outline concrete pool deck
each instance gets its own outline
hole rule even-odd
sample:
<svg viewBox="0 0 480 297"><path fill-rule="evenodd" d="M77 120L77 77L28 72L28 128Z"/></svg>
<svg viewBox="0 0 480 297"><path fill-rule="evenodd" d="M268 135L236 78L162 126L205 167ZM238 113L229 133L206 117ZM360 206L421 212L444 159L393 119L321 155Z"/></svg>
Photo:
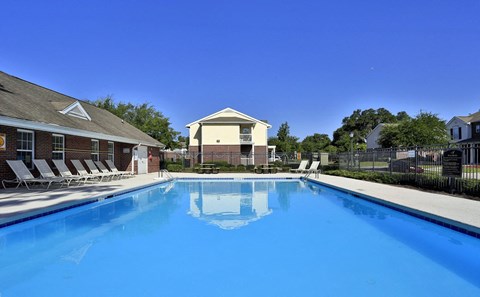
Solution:
<svg viewBox="0 0 480 297"><path fill-rule="evenodd" d="M480 235L480 202L446 194L428 192L407 188L333 176L320 175L315 178L308 178L312 181L345 191L354 195L363 196L408 212L423 216L476 233ZM139 188L157 184L165 181L165 179L158 179L158 173L152 173L131 178L106 182L46 190L41 188L28 191L24 186L18 189L0 189L0 227L32 217L81 204L103 199ZM279 173L275 174L223 173L210 175L191 173L172 173L173 177L185 178L301 178L301 174Z"/></svg>

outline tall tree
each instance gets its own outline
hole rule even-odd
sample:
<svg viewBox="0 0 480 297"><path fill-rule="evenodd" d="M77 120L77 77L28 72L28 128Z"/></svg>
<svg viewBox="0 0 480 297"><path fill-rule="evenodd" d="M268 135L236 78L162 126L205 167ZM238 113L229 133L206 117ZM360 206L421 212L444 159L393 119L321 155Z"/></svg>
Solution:
<svg viewBox="0 0 480 297"><path fill-rule="evenodd" d="M277 137L271 137L268 141L269 145L276 145L277 147L277 151L282 152L291 152L299 149L298 141L298 137L292 136L290 134L290 128L287 122L281 124L277 133Z"/></svg>
<svg viewBox="0 0 480 297"><path fill-rule="evenodd" d="M331 141L328 135L326 134L322 134L314 133L314 135L306 136L302 142L301 143L301 147L303 152L315 152L326 151L327 147L329 147L331 143Z"/></svg>
<svg viewBox="0 0 480 297"><path fill-rule="evenodd" d="M396 118L397 122L400 122L405 120L409 120L412 118L404 111L402 111L397 113Z"/></svg>
<svg viewBox="0 0 480 297"><path fill-rule="evenodd" d="M396 116L394 116L391 112L384 108L380 108L376 110L371 108L363 111L359 109L353 111L353 112L349 117L345 117L342 121L342 126L335 131L333 135L333 144L338 147L338 151L348 151L350 148L352 142L353 146L359 149L366 147L366 137L371 130L381 123L395 123L398 121ZM398 114L403 117L408 116L405 111ZM353 136L349 137L351 133Z"/></svg>
<svg viewBox="0 0 480 297"><path fill-rule="evenodd" d="M115 103L115 102L111 95L106 97L98 99L90 103L98 107L105 109L126 121L140 130L166 145L166 148L176 148L178 145L176 138L180 133L174 130L170 125L169 118L163 116L163 114L148 103L145 103L137 105L133 105L130 103Z"/></svg>
<svg viewBox="0 0 480 297"><path fill-rule="evenodd" d="M380 133L380 136L377 142L383 147L416 146L420 146L440 144L444 144L448 142L448 136L446 130L446 123L435 114L427 112L420 112L416 117L404 120L396 125L388 125L384 127Z"/></svg>

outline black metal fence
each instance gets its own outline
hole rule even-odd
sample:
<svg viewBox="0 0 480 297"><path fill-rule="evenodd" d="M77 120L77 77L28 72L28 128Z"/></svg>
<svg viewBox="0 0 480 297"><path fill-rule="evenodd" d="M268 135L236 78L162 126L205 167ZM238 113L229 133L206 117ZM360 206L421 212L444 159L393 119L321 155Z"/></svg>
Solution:
<svg viewBox="0 0 480 297"><path fill-rule="evenodd" d="M476 196L480 196L480 143L465 143L440 146L417 147L384 149L377 149L366 151L357 151L342 153L338 154L338 164L340 169L363 171L370 171L386 173L393 175L399 182L432 189L466 194ZM461 176L456 178L446 177L442 175L443 153L452 148L460 149L463 155L461 167L462 171Z"/></svg>
<svg viewBox="0 0 480 297"><path fill-rule="evenodd" d="M202 153L180 152L163 152L163 164L161 164L161 169L168 169L166 166L173 163L179 165L183 169L193 168L199 164L206 163L212 163L230 168L235 167L253 167L266 164L274 164L278 167L282 168L283 167L297 168L302 160L309 160L310 162L318 160L318 161L322 160L323 165L338 163L338 156L335 154L321 153L317 152L313 153L303 153L297 152L270 154L261 153L255 154L248 154L228 152L214 152Z"/></svg>
<svg viewBox="0 0 480 297"><path fill-rule="evenodd" d="M339 153L303 152L290 152L286 153L278 152L274 155L268 154L247 154L228 152L190 153L189 152L179 153L168 152L165 156L166 162L181 164L181 168L185 169L192 168L201 163L219 163L229 167L249 167L274 163L280 167L289 167L296 168L301 160L319 161L323 170L333 168L358 171L367 171L388 174L395 178L398 182L430 189L467 194L480 197L480 142L472 143L454 144L438 146L380 149ZM463 152L462 171L461 177L455 178L444 177L442 174L443 154L447 149L458 148Z"/></svg>

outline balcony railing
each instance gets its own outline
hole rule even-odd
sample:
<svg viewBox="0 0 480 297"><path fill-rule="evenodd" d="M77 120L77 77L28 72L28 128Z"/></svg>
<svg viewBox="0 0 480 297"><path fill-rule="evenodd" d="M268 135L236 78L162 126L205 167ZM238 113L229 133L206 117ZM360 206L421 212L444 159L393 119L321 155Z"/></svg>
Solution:
<svg viewBox="0 0 480 297"><path fill-rule="evenodd" d="M247 143L249 144L253 142L252 134L240 134L240 141L241 145L243 143Z"/></svg>

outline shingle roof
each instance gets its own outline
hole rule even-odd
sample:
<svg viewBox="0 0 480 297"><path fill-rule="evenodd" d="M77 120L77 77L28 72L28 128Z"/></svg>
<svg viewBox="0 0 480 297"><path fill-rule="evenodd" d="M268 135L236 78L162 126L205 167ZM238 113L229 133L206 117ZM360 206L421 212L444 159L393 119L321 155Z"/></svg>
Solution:
<svg viewBox="0 0 480 297"><path fill-rule="evenodd" d="M0 71L0 116L54 126L64 127L69 131L80 131L92 132L99 135L113 136L124 139L130 143L141 143L154 146L163 146L163 144L109 112L83 101L62 94L10 75ZM78 101L91 118L91 121L60 113L63 110Z"/></svg>
<svg viewBox="0 0 480 297"><path fill-rule="evenodd" d="M462 120L467 123L476 122L480 121L480 111L477 112L472 114L471 114L468 116L458 116L456 117Z"/></svg>
<svg viewBox="0 0 480 297"><path fill-rule="evenodd" d="M226 108L215 113L198 120L185 126L188 128L194 124L203 123L233 123L240 124L244 123L247 124L255 123L259 123L266 126L267 128L271 128L271 125L266 122L267 121L259 120L235 110L231 108ZM237 114L234 116L217 116L223 113L230 113Z"/></svg>

